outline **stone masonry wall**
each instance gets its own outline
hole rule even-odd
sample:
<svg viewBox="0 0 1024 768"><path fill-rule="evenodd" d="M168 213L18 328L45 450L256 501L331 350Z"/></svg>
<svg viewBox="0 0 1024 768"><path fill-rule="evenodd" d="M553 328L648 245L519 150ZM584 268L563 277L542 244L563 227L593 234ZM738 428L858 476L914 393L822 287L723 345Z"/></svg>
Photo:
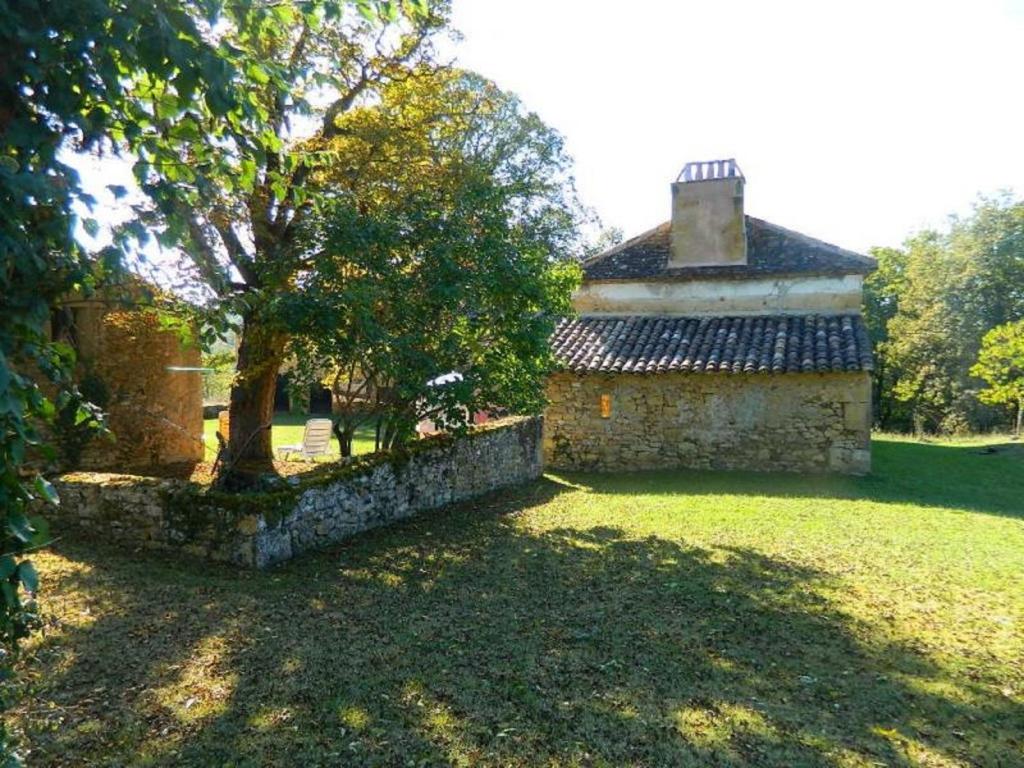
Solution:
<svg viewBox="0 0 1024 768"><path fill-rule="evenodd" d="M649 375L555 374L549 381L544 430L544 459L551 467L576 470L625 470L670 467L772 471L867 473L870 469L870 381L868 372L830 374L709 374L669 373ZM611 415L606 419L601 416L601 395L611 396Z"/></svg>
<svg viewBox="0 0 1024 768"><path fill-rule="evenodd" d="M89 344L93 352L87 358L89 370L105 384L110 398L104 409L108 414L108 426L114 439L96 438L89 443L82 458L81 468L101 470L203 460L202 377L199 372L172 370L176 367L195 368L202 364L199 347L184 343L175 330L163 327L156 313L140 310L105 310L98 318Z"/></svg>
<svg viewBox="0 0 1024 768"><path fill-rule="evenodd" d="M407 452L372 457L333 473L282 485L281 491L235 495L206 491L186 481L113 474L75 473L63 476L55 482L62 504L44 513L60 526L72 527L133 546L178 550L200 557L261 568L328 545L365 530L538 477L542 470L540 418L511 418L490 423L461 438L436 438L416 444Z"/></svg>

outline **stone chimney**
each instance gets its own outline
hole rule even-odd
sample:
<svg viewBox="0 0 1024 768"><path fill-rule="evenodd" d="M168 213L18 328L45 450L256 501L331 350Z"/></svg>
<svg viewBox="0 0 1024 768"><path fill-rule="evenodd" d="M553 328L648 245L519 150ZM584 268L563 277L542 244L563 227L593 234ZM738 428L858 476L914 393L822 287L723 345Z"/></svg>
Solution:
<svg viewBox="0 0 1024 768"><path fill-rule="evenodd" d="M746 233L743 200L744 178L734 159L687 163L672 186L671 249L668 267L690 267L743 265L747 263Z"/></svg>

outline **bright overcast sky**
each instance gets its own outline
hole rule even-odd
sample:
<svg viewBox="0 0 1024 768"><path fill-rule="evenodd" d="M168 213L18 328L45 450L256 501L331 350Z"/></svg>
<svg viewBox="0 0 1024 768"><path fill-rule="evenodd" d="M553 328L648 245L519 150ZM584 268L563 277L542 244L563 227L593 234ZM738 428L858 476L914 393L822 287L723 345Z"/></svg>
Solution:
<svg viewBox="0 0 1024 768"><path fill-rule="evenodd" d="M722 2L679 0L455 0L455 25L465 36L457 48L460 65L476 70L511 91L566 137L583 200L596 209L606 226L619 225L628 237L669 218L669 184L686 161L735 157L746 177L746 212L849 248L899 244L913 229L944 223L946 214L967 211L977 194L1012 188L1024 194L1024 1L889 2Z"/></svg>

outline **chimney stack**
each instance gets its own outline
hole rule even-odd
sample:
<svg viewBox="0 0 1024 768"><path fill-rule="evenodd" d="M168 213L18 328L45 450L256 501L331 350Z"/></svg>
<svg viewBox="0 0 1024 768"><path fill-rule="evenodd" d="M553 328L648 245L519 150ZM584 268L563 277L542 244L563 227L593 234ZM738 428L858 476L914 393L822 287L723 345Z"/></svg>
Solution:
<svg viewBox="0 0 1024 768"><path fill-rule="evenodd" d="M668 267L690 267L743 265L747 263L747 244L743 201L744 177L734 159L687 163L672 186L671 249Z"/></svg>

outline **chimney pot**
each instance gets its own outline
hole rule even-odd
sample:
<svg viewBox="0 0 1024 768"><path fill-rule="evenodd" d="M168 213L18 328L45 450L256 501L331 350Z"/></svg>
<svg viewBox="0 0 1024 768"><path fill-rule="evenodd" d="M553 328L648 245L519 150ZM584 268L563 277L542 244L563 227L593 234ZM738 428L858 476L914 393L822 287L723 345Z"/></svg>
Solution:
<svg viewBox="0 0 1024 768"><path fill-rule="evenodd" d="M745 265L747 261L746 233L743 200L745 179L734 159L687 163L672 186L671 249L668 267L688 267Z"/></svg>

